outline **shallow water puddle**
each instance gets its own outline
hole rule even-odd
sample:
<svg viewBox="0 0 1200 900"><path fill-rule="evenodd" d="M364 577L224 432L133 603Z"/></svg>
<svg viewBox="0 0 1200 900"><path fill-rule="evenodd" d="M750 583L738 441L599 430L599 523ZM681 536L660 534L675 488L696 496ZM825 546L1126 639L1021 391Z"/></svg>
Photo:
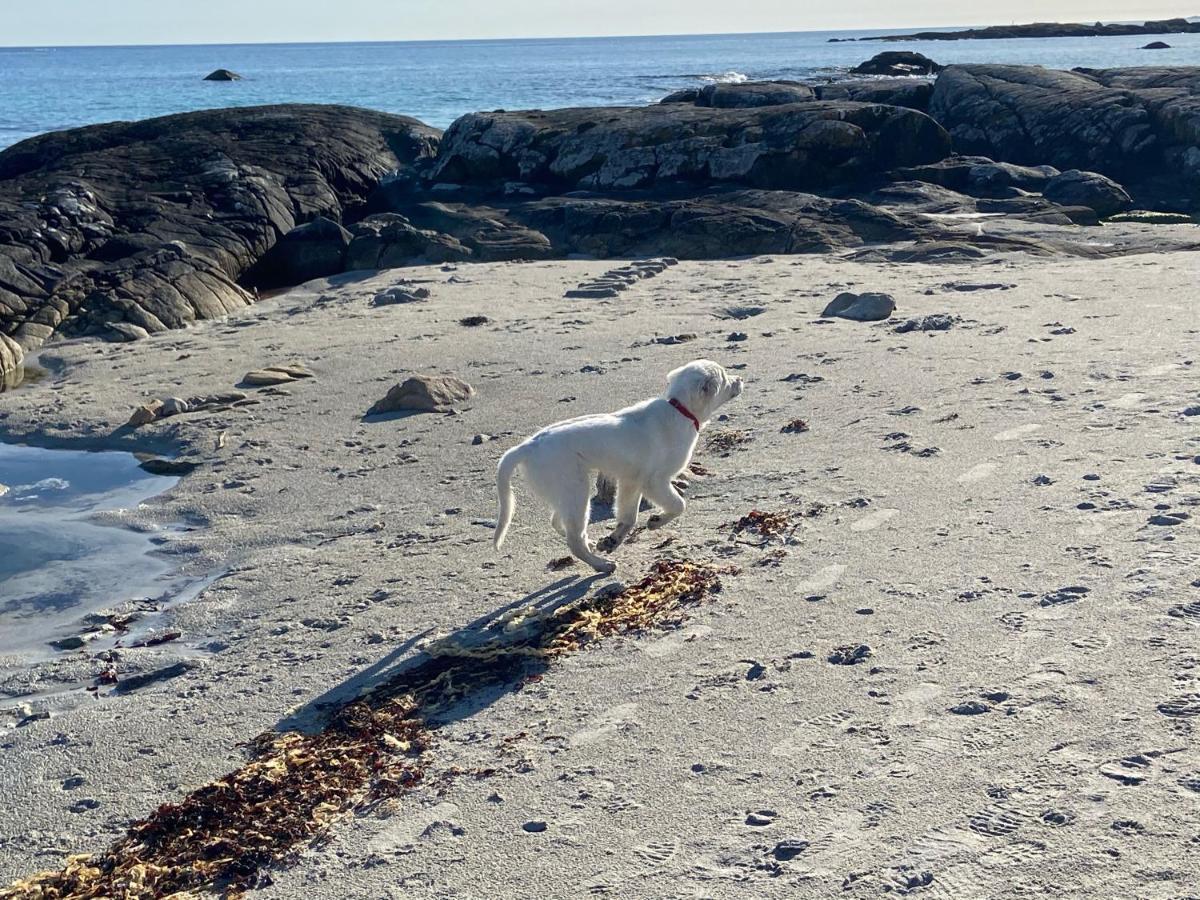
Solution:
<svg viewBox="0 0 1200 900"><path fill-rule="evenodd" d="M49 651L48 642L78 629L79 621L87 614L132 599L157 596L165 591L169 564L149 553L155 546L150 535L94 522L95 515L130 509L175 485L177 478L151 475L139 468L137 459L130 453L51 450L0 443L0 655L42 655Z"/></svg>

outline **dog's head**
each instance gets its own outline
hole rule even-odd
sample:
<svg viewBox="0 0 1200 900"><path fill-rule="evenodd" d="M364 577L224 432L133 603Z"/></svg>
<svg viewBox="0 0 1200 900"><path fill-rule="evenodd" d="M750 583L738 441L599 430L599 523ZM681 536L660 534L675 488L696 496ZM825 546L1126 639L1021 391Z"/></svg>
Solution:
<svg viewBox="0 0 1200 900"><path fill-rule="evenodd" d="M679 400L701 421L706 421L722 405L740 395L745 387L741 377L731 377L721 365L709 360L696 360L674 370L668 374L668 386L667 397Z"/></svg>

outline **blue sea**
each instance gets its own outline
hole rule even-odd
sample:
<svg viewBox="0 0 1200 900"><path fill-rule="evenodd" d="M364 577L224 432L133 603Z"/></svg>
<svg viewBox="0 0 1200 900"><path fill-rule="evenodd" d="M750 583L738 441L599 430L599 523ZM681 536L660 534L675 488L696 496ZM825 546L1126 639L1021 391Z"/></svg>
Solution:
<svg viewBox="0 0 1200 900"><path fill-rule="evenodd" d="M828 43L829 39L891 32L829 32L399 43L0 48L0 148L43 132L102 122L135 119L206 108L289 102L341 103L410 115L442 128L464 113L478 110L648 103L676 89L718 81L784 78L817 80L843 76L848 68L884 49L916 49L943 63L980 62L1035 64L1056 68L1200 64L1200 35L1169 35L1173 50L1140 51L1151 36L894 43ZM218 67L242 73L243 82L207 83L202 77Z"/></svg>

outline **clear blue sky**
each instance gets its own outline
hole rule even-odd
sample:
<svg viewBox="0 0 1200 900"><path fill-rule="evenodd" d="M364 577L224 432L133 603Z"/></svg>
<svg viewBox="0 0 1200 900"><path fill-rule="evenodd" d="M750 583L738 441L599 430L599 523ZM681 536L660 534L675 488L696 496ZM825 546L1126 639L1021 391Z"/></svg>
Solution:
<svg viewBox="0 0 1200 900"><path fill-rule="evenodd" d="M430 3L401 0L68 0L7 0L0 32L0 45L305 42L309 41L404 40L822 30L852 28L900 28L1041 21L1137 20L1187 15L1199 11L1152 0L1014 0L997 4L965 3L960 0L852 0L814 4L798 0L476 0L439 0Z"/></svg>

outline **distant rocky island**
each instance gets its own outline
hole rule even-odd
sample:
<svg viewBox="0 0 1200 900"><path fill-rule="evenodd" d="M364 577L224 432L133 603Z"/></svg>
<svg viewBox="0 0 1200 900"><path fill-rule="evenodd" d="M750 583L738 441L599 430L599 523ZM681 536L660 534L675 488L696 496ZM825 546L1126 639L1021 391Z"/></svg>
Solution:
<svg viewBox="0 0 1200 900"><path fill-rule="evenodd" d="M888 35L857 38L831 38L830 43L861 41L943 41L1030 38L1124 36L1129 35L1155 35L1189 33L1200 33L1200 21L1194 22L1182 17L1163 20L1147 21L1141 24L1127 23L1034 23L1014 25L1001 25L953 31L932 31L895 35Z"/></svg>

